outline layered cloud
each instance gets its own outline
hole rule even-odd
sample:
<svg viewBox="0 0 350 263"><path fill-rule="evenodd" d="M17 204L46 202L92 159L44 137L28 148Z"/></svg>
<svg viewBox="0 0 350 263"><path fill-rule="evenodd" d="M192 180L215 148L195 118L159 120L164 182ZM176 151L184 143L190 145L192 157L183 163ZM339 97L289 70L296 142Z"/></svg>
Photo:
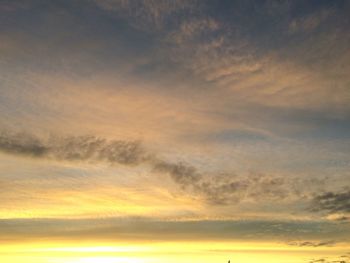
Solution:
<svg viewBox="0 0 350 263"><path fill-rule="evenodd" d="M321 241L317 242L313 241L308 241L292 242L287 243L292 246L305 247L319 247L328 246L332 246L336 244L336 241L332 240L327 240L329 241Z"/></svg>
<svg viewBox="0 0 350 263"><path fill-rule="evenodd" d="M344 243L348 238L345 232L349 230L349 225L344 225L339 229L336 224L320 222L298 221L262 221L232 220L170 221L156 220L148 218L139 218L118 218L96 219L39 219L35 220L31 219L12 219L0 220L0 231L1 235L0 242L20 241L36 241L44 238L50 240L78 240L83 237L87 240L107 240L117 242L123 240L134 240L145 241L149 240L168 241L175 240L200 241L218 240L237 241L241 240L248 241L286 241L292 238L298 239L306 235L310 238L324 240L319 243L328 243L327 238L336 237L343 241L339 243ZM47 228L41 228L43 224ZM18 230L13 232L14 228Z"/></svg>

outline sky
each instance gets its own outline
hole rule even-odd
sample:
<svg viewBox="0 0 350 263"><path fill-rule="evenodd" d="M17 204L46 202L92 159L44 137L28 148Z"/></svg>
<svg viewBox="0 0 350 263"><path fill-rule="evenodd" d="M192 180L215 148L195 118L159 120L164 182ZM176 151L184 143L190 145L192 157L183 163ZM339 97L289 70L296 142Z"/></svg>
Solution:
<svg viewBox="0 0 350 263"><path fill-rule="evenodd" d="M184 0L0 0L0 261L15 263L88 263L227 262L312 263L350 263L350 1L334 0L282 1Z"/></svg>

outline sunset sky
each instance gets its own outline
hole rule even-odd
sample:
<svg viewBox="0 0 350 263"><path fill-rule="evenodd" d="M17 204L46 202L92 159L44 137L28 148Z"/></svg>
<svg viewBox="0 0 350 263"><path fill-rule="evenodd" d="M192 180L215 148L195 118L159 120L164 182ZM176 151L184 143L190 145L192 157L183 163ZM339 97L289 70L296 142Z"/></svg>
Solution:
<svg viewBox="0 0 350 263"><path fill-rule="evenodd" d="M350 1L332 0L283 1L223 0L0 0L0 263L159 263L237 263L311 263L350 262Z"/></svg>

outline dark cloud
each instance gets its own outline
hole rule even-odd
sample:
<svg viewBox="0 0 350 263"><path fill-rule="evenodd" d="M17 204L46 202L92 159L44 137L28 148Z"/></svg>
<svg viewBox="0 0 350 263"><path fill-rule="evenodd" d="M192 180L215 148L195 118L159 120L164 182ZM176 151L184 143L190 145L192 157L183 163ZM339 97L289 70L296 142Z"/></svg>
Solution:
<svg viewBox="0 0 350 263"><path fill-rule="evenodd" d="M173 163L165 161L156 161L153 168L156 172L168 174L172 179L184 189L189 189L206 200L209 203L215 205L225 205L234 203L238 203L242 199L243 195L251 183L244 179L233 178L236 176L224 175L210 175L208 176L201 173L193 166L183 162Z"/></svg>
<svg viewBox="0 0 350 263"><path fill-rule="evenodd" d="M312 203L311 210L317 212L338 213L349 213L350 211L350 190L346 190L348 191L338 192L328 192L315 196Z"/></svg>
<svg viewBox="0 0 350 263"><path fill-rule="evenodd" d="M331 258L333 259L328 258L324 258L314 259L311 260L307 263L346 263L350 262L349 259L350 258L345 258L342 256L341 256L337 258Z"/></svg>
<svg viewBox="0 0 350 263"><path fill-rule="evenodd" d="M41 157L47 155L49 150L39 139L32 135L25 133L21 133L13 134L6 132L0 132L0 150L5 153L23 155L31 156L36 157Z"/></svg>
<svg viewBox="0 0 350 263"><path fill-rule="evenodd" d="M212 205L225 205L236 204L245 199L250 199L257 200L262 199L282 200L295 192L288 182L281 177L277 176L271 176L263 174L256 175L238 176L235 174L204 174L200 172L192 165L182 162L174 163L166 161L162 161L158 160L153 163L153 170L160 173L164 173L170 175L171 178L184 189L191 190Z"/></svg>
<svg viewBox="0 0 350 263"><path fill-rule="evenodd" d="M216 175L206 179L196 184L194 188L204 196L209 203L217 205L223 205L236 204L244 200L252 200L254 201L263 199L266 200L283 200L290 196L299 194L291 185L291 183L280 176L274 176L266 174L249 174L245 176L240 176L233 174L227 175Z"/></svg>
<svg viewBox="0 0 350 263"><path fill-rule="evenodd" d="M337 242L333 240L329 240L327 241L321 241L317 242L313 241L303 241L291 242L287 243L288 245L302 247L317 247L328 246L332 246L336 244Z"/></svg>
<svg viewBox="0 0 350 263"><path fill-rule="evenodd" d="M158 159L156 155L145 150L139 141L107 140L109 139L93 136L73 136L61 137L53 136L47 139L42 139L32 134L26 133L0 132L0 151L9 154L39 158L45 158L60 161L67 161L104 162L112 164L133 165L138 165L144 163L148 164L154 172L168 174L172 180L184 190L191 191L202 198L209 203L215 205L220 205L235 204L239 202L244 198L251 198L256 200L260 198L277 199L282 199L286 197L290 194L290 189L287 189L287 182L281 177L262 175L257 175L241 177L234 174L215 175L211 174L206 175L201 173L197 168L190 164L183 162L174 162Z"/></svg>
<svg viewBox="0 0 350 263"><path fill-rule="evenodd" d="M146 161L147 156L139 141L133 141L113 140L109 141L105 139L92 136L79 136L77 137L70 137L54 140L53 139L52 146L48 149L52 149L52 154L59 159L68 160L93 160L106 161L112 163L116 163L128 165L140 164L141 162Z"/></svg>
<svg viewBox="0 0 350 263"><path fill-rule="evenodd" d="M318 259L313 259L308 262L310 263L321 263L326 262L326 259L322 258Z"/></svg>
<svg viewBox="0 0 350 263"><path fill-rule="evenodd" d="M350 223L350 217L346 216L341 216L341 217L334 219L337 221L344 222L348 222L349 221Z"/></svg>
<svg viewBox="0 0 350 263"><path fill-rule="evenodd" d="M164 161L156 161L154 164L154 170L158 172L164 173L168 173L173 180L180 185L185 188L189 186L196 186L199 182L201 180L202 176L197 170L196 168L192 166L182 162L176 163L172 163Z"/></svg>
<svg viewBox="0 0 350 263"><path fill-rule="evenodd" d="M206 175L201 173L193 166L183 162L173 163L165 161L158 161L154 163L154 171L169 174L172 179L184 189L190 189L203 198L209 203L215 205L222 205L235 204L241 201L245 198L275 198L282 199L289 194L285 188L286 185L283 179L279 177L272 177L265 175L239 177L234 174L210 174Z"/></svg>
<svg viewBox="0 0 350 263"><path fill-rule="evenodd" d="M161 159L154 153L147 151L139 141L110 140L94 136L70 136L62 137L52 136L46 140L28 133L0 132L0 151L4 153L35 158L44 158L58 161L81 162L105 162L110 164L133 165L147 164L154 172L168 175L174 182L184 190L212 205L233 205L245 200L254 201L280 201L290 198L299 197L303 194L302 185L307 182L289 179L280 176L265 174L256 174L238 175L234 173L218 174L204 174L191 164L182 161L176 162ZM314 199L315 209L321 210L328 209L334 211L349 211L348 193L336 194L328 193Z"/></svg>
<svg viewBox="0 0 350 263"><path fill-rule="evenodd" d="M219 179L215 182L211 181L205 181L200 184L196 186L197 190L206 198L209 203L216 205L221 205L234 204L240 202L243 197L243 195L249 186L246 180L237 180L227 181L221 178L217 178Z"/></svg>
<svg viewBox="0 0 350 263"><path fill-rule="evenodd" d="M194 193L201 197L208 203L212 205L233 205L245 200L254 200L252 201L262 200L279 201L284 200L290 197L300 196L302 191L300 186L298 186L301 182L287 180L280 176L277 176L265 174L250 174L243 176L232 173L230 174L202 174L194 167L183 163L173 164L164 162L160 164L156 165L156 171L161 172L168 173L175 182L179 184L185 189L192 189Z"/></svg>
<svg viewBox="0 0 350 263"><path fill-rule="evenodd" d="M109 140L93 136L81 136L59 137L53 137L46 140L40 139L28 133L16 133L2 132L0 135L0 151L11 154L27 156L31 157L44 158L67 161L102 161L127 165L135 165L143 162L148 158L139 141Z"/></svg>

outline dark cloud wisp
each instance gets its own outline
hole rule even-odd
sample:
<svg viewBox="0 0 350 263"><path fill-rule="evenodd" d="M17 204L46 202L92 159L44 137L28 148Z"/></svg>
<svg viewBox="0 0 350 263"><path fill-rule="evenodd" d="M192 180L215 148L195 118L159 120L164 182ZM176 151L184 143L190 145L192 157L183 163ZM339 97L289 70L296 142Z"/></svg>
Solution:
<svg viewBox="0 0 350 263"><path fill-rule="evenodd" d="M313 200L311 210L317 212L338 213L350 213L350 190L346 190L348 191L338 192L328 192L315 196Z"/></svg>
<svg viewBox="0 0 350 263"><path fill-rule="evenodd" d="M10 154L41 158L46 158L67 161L104 161L117 164L132 165L140 164L148 158L146 153L138 141L109 140L93 136L81 136L59 137L54 137L44 140L27 133L16 133L2 132L0 135L0 151Z"/></svg>
<svg viewBox="0 0 350 263"><path fill-rule="evenodd" d="M288 243L288 245L302 247L319 247L328 246L332 246L337 243L337 242L333 240L330 240L326 241L321 241L317 242L311 241L291 242Z"/></svg>
<svg viewBox="0 0 350 263"><path fill-rule="evenodd" d="M130 166L145 164L154 172L167 175L182 189L201 199L211 205L235 205L245 200L256 201L279 201L291 198L300 197L300 186L305 182L291 181L281 176L264 174L237 175L231 172L224 174L205 174L190 163L179 161L170 161L159 158L156 154L149 151L143 147L140 141L111 140L94 136L82 136L52 137L44 139L28 133L0 132L0 152L14 155L56 160L57 161L80 162L104 162L108 164L114 164ZM314 210L349 211L349 193L336 194L328 193L314 199Z"/></svg>

